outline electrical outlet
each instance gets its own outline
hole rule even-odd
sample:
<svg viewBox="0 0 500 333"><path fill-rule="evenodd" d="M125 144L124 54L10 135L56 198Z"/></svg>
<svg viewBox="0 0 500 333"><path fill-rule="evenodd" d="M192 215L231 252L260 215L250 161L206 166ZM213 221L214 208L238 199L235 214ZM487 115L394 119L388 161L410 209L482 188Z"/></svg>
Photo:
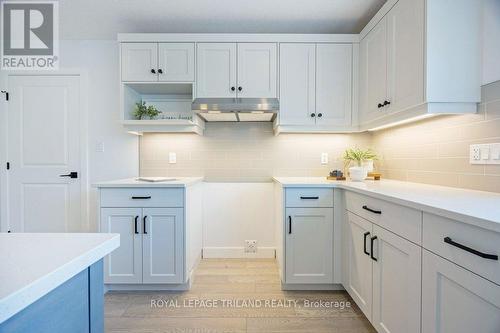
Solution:
<svg viewBox="0 0 500 333"><path fill-rule="evenodd" d="M322 153L321 156L321 164L325 165L328 164L328 153Z"/></svg>
<svg viewBox="0 0 500 333"><path fill-rule="evenodd" d="M500 164L500 143L493 143L491 144L484 144L470 145L470 164L480 164L484 165L493 164Z"/></svg>
<svg viewBox="0 0 500 333"><path fill-rule="evenodd" d="M175 164L176 162L176 153L174 152L169 152L169 164Z"/></svg>
<svg viewBox="0 0 500 333"><path fill-rule="evenodd" d="M95 151L99 153L103 153L104 151L104 142L100 141L98 142L97 142L95 147Z"/></svg>
<svg viewBox="0 0 500 333"><path fill-rule="evenodd" d="M245 240L245 253L256 253L257 251L257 240Z"/></svg>

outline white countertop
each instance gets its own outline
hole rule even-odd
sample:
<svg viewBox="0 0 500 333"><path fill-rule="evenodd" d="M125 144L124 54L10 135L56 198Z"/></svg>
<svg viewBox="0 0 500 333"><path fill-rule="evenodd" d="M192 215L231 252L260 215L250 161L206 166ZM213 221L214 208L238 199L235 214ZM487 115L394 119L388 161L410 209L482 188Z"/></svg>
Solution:
<svg viewBox="0 0 500 333"><path fill-rule="evenodd" d="M102 258L118 247L120 243L120 238L118 234L94 233L90 234L78 233L55 233L51 234L35 233L0 233L0 324L6 320L36 301L77 274Z"/></svg>
<svg viewBox="0 0 500 333"><path fill-rule="evenodd" d="M482 227L488 229L500 232L500 193L487 192L440 186L390 180L356 182L346 181L330 181L323 177L274 177L273 179L284 187L334 187L349 190L424 211Z"/></svg>
<svg viewBox="0 0 500 333"><path fill-rule="evenodd" d="M118 180L99 182L92 185L95 187L101 188L126 187L145 187L149 188L154 187L187 187L198 183L203 181L203 177L179 177L172 181L156 182L140 181L135 178L122 179Z"/></svg>

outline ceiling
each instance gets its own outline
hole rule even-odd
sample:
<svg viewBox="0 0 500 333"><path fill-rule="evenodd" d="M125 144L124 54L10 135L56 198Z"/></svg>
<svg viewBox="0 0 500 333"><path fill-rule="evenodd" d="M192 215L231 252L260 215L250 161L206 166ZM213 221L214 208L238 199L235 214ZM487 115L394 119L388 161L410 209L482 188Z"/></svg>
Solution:
<svg viewBox="0 0 500 333"><path fill-rule="evenodd" d="M116 39L117 33L125 32L201 33L358 33L385 2L387 0L60 0L60 39Z"/></svg>

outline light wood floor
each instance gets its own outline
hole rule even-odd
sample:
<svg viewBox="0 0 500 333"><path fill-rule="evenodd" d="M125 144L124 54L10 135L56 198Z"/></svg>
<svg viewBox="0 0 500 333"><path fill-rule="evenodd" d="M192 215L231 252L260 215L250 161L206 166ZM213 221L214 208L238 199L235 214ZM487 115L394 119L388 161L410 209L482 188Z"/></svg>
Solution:
<svg viewBox="0 0 500 333"><path fill-rule="evenodd" d="M281 291L277 267L274 260L261 259L255 260L227 259L203 259L196 271L192 288L189 292L118 292L108 293L105 298L105 325L107 333L123 333L127 332L150 333L204 333L257 332L261 333L274 332L316 332L355 333L376 332L346 292ZM335 301L352 303L351 307L338 308L305 307L306 301L319 301L320 299L333 305ZM229 301L239 301L238 306L230 306ZM257 306L260 300L260 306L251 307L251 301ZM203 303L193 304L196 300Z"/></svg>

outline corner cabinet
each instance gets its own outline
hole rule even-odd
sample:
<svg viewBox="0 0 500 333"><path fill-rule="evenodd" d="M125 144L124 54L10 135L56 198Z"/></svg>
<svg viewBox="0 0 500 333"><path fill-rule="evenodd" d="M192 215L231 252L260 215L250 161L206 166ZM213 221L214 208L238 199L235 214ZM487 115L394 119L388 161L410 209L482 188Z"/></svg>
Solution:
<svg viewBox="0 0 500 333"><path fill-rule="evenodd" d="M481 6L480 1L463 0L450 2L435 0L400 0L388 2L361 33L360 52L360 108L359 112L360 128L364 130L380 127L394 123L408 121L436 114L475 113L480 99L480 39L481 24L480 20Z"/></svg>

